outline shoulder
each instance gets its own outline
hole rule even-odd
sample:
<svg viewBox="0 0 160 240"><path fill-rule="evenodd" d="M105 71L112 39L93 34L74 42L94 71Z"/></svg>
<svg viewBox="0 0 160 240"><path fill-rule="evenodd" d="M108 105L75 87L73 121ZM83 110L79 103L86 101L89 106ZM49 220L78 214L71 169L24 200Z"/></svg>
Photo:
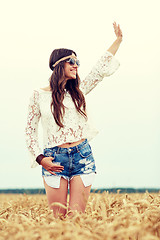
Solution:
<svg viewBox="0 0 160 240"><path fill-rule="evenodd" d="M51 91L49 85L48 87L40 88L36 88L32 90L32 96L37 96L37 97L46 93L50 93Z"/></svg>
<svg viewBox="0 0 160 240"><path fill-rule="evenodd" d="M51 90L50 86L46 86L48 87L40 88L40 90L50 92Z"/></svg>
<svg viewBox="0 0 160 240"><path fill-rule="evenodd" d="M51 91L50 92L49 87L44 87L46 88L36 88L31 90L29 96L30 94L30 99L36 102L40 100L42 98L44 97L42 96L50 95Z"/></svg>

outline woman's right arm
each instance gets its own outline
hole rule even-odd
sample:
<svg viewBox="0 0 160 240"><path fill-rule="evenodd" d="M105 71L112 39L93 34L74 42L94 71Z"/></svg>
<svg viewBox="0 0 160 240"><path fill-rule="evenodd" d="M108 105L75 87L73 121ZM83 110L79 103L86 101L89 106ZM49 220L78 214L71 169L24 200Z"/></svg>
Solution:
<svg viewBox="0 0 160 240"><path fill-rule="evenodd" d="M30 100L28 108L28 112L27 125L25 129L26 140L27 148L28 148L31 159L31 167L33 168L39 165L40 164L48 171L52 174L56 176L55 172L60 172L64 170L64 167L60 165L53 164L52 162L53 158L51 157L45 157L42 153L42 151L39 146L38 139L38 126L41 115L39 104L39 93L38 91L34 91L34 92L30 98Z"/></svg>
<svg viewBox="0 0 160 240"><path fill-rule="evenodd" d="M39 165L38 164L36 161L37 156L38 156L43 153L39 146L38 139L38 126L41 114L40 112L39 103L39 93L35 89L31 97L30 98L28 109L28 111L27 124L25 129L26 143L27 147L29 151L31 163L31 167L35 167Z"/></svg>

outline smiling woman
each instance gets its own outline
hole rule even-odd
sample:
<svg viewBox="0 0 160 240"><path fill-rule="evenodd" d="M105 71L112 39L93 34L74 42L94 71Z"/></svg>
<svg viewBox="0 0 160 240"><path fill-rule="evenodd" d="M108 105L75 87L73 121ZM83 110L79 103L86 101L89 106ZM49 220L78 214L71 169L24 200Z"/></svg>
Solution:
<svg viewBox="0 0 160 240"><path fill-rule="evenodd" d="M36 167L39 163L42 167L42 174L49 204L56 218L60 212L64 217L67 212L67 205L68 183L70 188L69 209L84 212L91 188L96 172L95 162L89 141L98 133L97 129L90 124L87 114L85 97L105 76L109 76L117 70L120 64L114 56L122 39L117 38L108 51L106 51L98 61L96 65L85 79L81 82L78 73L79 62L76 54L73 50L61 48L54 50L51 54L49 61L50 68L53 72L50 78L50 84L47 88L34 90L33 94L30 99L28 118L26 130L26 136L27 146L31 155L31 166ZM44 151L40 149L38 141L38 124L41 117L42 122L44 141ZM56 202L63 204L65 206L54 204ZM72 214L70 210L68 214Z"/></svg>
<svg viewBox="0 0 160 240"><path fill-rule="evenodd" d="M52 92L52 98L53 100L51 104L52 110L53 115L56 122L60 127L64 127L63 122L62 124L63 115L65 112L65 108L63 104L63 102L65 91L68 91L70 94L77 110L77 111L85 117L87 117L86 112L85 114L86 106L85 99L83 94L81 90L79 88L80 83L80 79L77 72L77 68L79 63L76 58L76 54L74 51L67 49L61 48L63 49L56 49L51 53L49 65L53 72L50 79L50 88Z"/></svg>

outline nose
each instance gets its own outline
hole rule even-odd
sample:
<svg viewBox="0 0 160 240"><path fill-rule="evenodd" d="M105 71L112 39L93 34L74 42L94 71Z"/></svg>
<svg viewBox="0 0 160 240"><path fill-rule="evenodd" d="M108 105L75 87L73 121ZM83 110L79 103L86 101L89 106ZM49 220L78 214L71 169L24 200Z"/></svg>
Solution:
<svg viewBox="0 0 160 240"><path fill-rule="evenodd" d="M77 70L78 66L76 63L73 65L73 68Z"/></svg>
<svg viewBox="0 0 160 240"><path fill-rule="evenodd" d="M73 66L77 68L78 68L77 61L75 61Z"/></svg>

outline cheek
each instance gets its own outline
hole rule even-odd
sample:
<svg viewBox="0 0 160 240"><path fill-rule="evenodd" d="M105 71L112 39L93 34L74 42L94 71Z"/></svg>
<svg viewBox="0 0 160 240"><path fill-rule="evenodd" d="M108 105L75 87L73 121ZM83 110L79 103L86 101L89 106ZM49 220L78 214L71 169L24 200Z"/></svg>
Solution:
<svg viewBox="0 0 160 240"><path fill-rule="evenodd" d="M68 65L67 64L64 68L65 75L68 75L70 73L70 69Z"/></svg>

